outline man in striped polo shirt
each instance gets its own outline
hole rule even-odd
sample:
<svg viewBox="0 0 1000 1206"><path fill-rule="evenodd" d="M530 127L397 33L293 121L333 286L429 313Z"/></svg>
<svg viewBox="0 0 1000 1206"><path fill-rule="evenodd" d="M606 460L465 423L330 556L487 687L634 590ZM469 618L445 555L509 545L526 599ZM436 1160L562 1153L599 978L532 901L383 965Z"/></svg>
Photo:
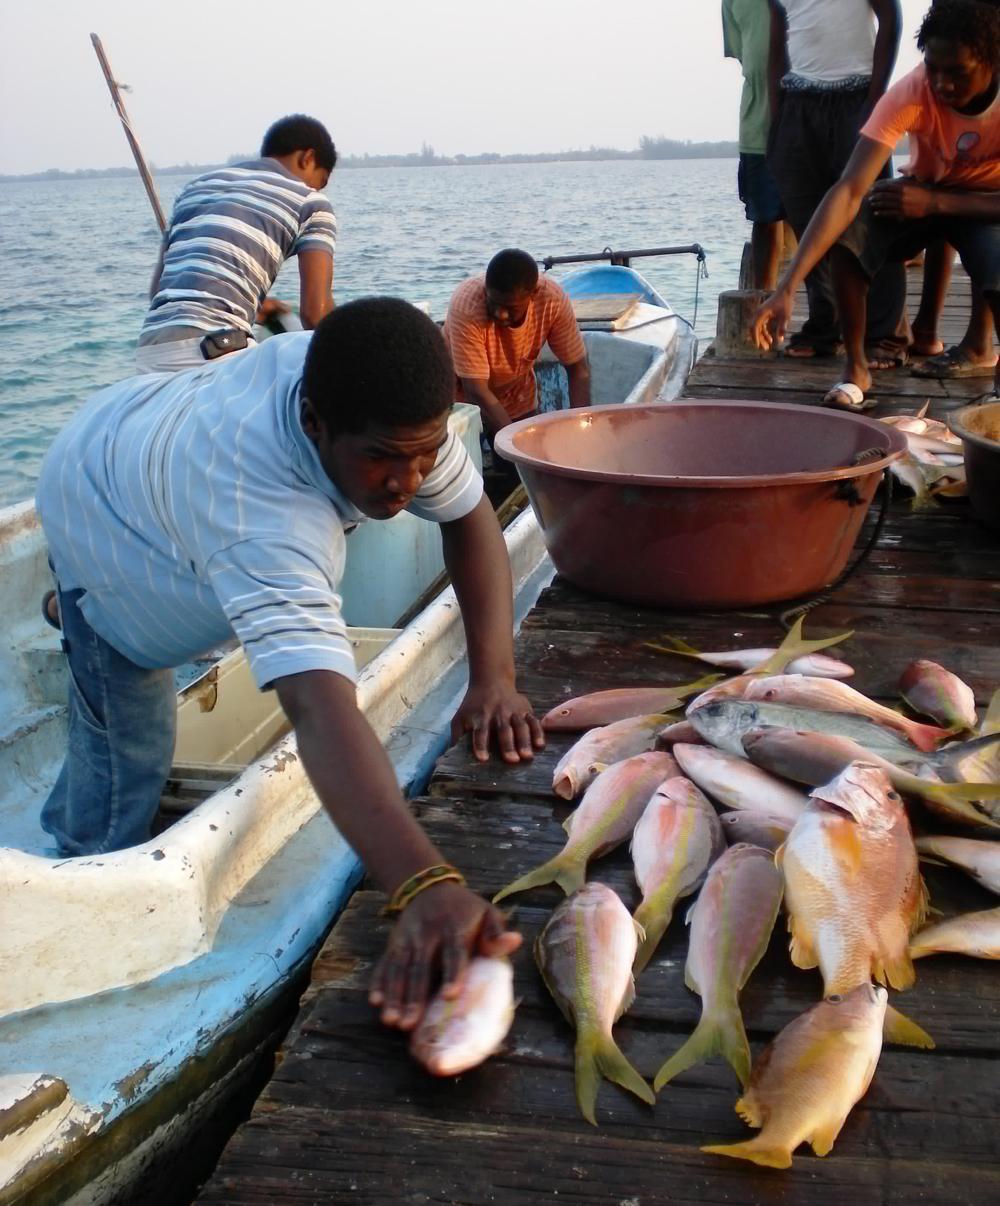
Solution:
<svg viewBox="0 0 1000 1206"><path fill-rule="evenodd" d="M387 519L404 509L441 524L445 561L462 608L469 652L470 686L453 724L454 735L471 731L474 754L486 761L491 737L509 763L529 758L545 744L539 722L514 682L511 574L502 535L465 447L448 428L454 373L442 336L431 319L401 300L372 297L336 309L313 333L278 336L209 370L135 377L102 391L81 408L55 440L42 467L36 500L56 576L59 613L70 672L68 754L41 821L63 855L100 854L147 840L174 749L176 701L172 669L236 633L258 686L274 689L296 732L300 757L322 804L388 893L444 860L406 808L384 750L355 703L355 663L338 596L349 530L368 519ZM419 893L403 911L372 994L387 1023L410 1027L419 1019L436 959L454 979L470 951L509 952L520 940L505 931L502 914L459 883L445 880Z"/></svg>
<svg viewBox="0 0 1000 1206"><path fill-rule="evenodd" d="M251 345L254 319L286 258L297 255L300 284L299 316L304 327L312 330L331 308L336 223L331 204L323 193L336 162L336 150L328 132L318 120L297 114L274 122L263 139L260 159L208 172L187 183L177 198L152 281L150 306L140 335L136 363L141 372L173 371L205 364Z"/></svg>

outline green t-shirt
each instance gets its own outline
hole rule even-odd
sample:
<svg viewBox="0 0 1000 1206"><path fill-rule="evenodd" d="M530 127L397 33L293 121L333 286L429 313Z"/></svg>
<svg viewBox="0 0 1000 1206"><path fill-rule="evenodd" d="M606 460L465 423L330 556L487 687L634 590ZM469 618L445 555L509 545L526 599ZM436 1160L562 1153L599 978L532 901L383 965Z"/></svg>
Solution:
<svg viewBox="0 0 1000 1206"><path fill-rule="evenodd" d="M739 134L739 148L742 153L761 154L765 153L770 120L767 83L770 30L770 16L768 0L722 0L722 19L725 56L737 59L741 64L744 81L741 98Z"/></svg>

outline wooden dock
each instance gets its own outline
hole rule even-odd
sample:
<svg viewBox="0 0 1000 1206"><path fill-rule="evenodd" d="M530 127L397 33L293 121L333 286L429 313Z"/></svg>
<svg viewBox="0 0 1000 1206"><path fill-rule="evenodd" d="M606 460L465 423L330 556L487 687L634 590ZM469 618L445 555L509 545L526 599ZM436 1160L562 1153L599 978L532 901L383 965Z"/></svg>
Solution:
<svg viewBox="0 0 1000 1206"><path fill-rule="evenodd" d="M459 1079L434 1080L409 1058L404 1037L381 1027L366 1001L367 985L387 932L379 893L362 889L352 898L314 966L313 979L268 1088L229 1145L199 1201L230 1204L337 1203L595 1203L628 1206L707 1202L901 1206L1000 1202L1000 988L995 964L942 956L920 961L916 987L895 1001L938 1040L934 1052L886 1047L869 1093L852 1113L830 1157L820 1160L803 1147L786 1173L700 1153L699 1144L749 1137L733 1108L739 1090L729 1067L716 1059L676 1079L651 1109L609 1083L600 1088L597 1129L582 1121L574 1101L573 1036L540 982L530 946L561 894L547 888L521 896L515 920L527 940L515 960L519 1009L504 1052ZM875 553L860 572L808 620L813 634L855 630L842 652L857 667L856 686L879 699L893 700L899 672L913 657L931 657L960 673L984 705L1000 680L1000 539L975 523L962 503L919 514L897 501ZM601 601L557 579L527 618L517 640L519 682L539 711L585 691L622 685L689 681L700 673L694 664L652 652L645 643L675 633L701 649L778 643L777 607L722 614L675 613ZM552 735L547 751L526 767L478 766L463 746L447 752L414 810L444 853L487 895L561 847L566 808L550 794L552 768L575 735ZM682 983L687 941L682 906L638 987L637 1001L615 1030L623 1050L647 1078L691 1032L699 1003ZM690 396L814 400L836 377L837 361L721 361L706 355L690 378ZM821 994L819 976L792 968L780 920L769 950L742 996L744 1018L754 1052ZM988 387L989 382L923 383L902 370L879 377L880 411L915 410L929 396L936 415ZM933 903L945 913L994 906L997 899L945 868L927 869ZM628 854L621 849L590 868L632 907L637 900ZM944 338L955 342L967 317L967 285L959 279L946 315Z"/></svg>

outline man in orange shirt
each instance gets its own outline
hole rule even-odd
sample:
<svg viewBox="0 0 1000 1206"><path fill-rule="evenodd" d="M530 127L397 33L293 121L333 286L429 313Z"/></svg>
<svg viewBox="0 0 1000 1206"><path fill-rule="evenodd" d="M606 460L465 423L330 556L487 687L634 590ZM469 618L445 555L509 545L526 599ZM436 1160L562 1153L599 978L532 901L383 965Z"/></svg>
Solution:
<svg viewBox="0 0 1000 1206"><path fill-rule="evenodd" d="M463 282L452 295L443 329L459 383L459 399L478 405L482 412L484 431L491 442L498 431L515 420L535 414L537 407L534 363L546 341L567 371L570 407L590 406L590 378L586 350L568 297L553 279L539 276L536 261L525 251L507 248L497 253L491 260L484 275Z"/></svg>
<svg viewBox="0 0 1000 1206"><path fill-rule="evenodd" d="M846 351L845 379L826 394L824 404L850 410L868 409L871 376L863 347L868 288L873 275L886 260L904 260L941 237L957 249L967 273L989 304L998 333L1000 323L1000 9L974 0L939 0L923 19L917 41L924 63L889 89L874 109L838 182L830 189L807 228L794 258L776 289L759 310L754 325L758 346L768 348L782 335L791 316L794 294L806 274L829 249ZM875 182L902 134L909 133L912 155L902 178ZM1000 388L1000 368L994 385Z"/></svg>

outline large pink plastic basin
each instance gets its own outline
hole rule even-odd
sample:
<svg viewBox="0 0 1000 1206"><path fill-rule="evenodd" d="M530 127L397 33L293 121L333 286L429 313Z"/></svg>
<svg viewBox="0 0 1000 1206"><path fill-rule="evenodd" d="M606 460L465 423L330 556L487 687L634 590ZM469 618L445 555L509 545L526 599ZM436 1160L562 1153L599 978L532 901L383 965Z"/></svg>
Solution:
<svg viewBox="0 0 1000 1206"><path fill-rule="evenodd" d="M905 435L864 416L811 407L743 400L598 407L545 414L509 425L496 437L496 451L517 465L556 568L573 583L603 596L654 605L728 608L795 598L828 586L844 567L885 466L905 451Z"/></svg>

